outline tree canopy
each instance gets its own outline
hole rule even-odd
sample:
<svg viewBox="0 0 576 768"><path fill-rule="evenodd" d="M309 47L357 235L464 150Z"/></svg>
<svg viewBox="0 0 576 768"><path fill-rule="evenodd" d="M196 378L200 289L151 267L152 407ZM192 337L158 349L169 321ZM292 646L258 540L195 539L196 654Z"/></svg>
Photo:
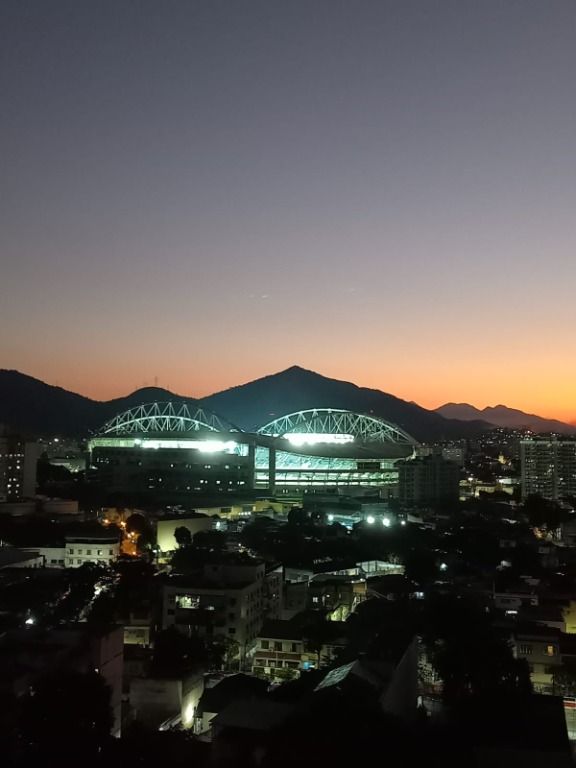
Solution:
<svg viewBox="0 0 576 768"><path fill-rule="evenodd" d="M189 529L185 526L177 526L174 532L174 536L178 545L181 547L188 546L192 543L192 535Z"/></svg>

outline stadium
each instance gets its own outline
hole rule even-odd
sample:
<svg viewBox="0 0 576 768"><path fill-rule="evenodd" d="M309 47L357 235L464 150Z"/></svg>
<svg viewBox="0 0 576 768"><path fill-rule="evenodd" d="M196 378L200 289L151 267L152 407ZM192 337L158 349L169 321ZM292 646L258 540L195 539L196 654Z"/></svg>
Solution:
<svg viewBox="0 0 576 768"><path fill-rule="evenodd" d="M335 408L315 408L284 415L251 432L243 431L222 417L202 408L195 408L184 402L165 401L141 405L122 412L106 423L88 444L91 477L114 491L135 493L176 500L192 495L214 495L256 492L295 497L314 490L338 491L345 488L347 493L375 490L384 498L389 497L397 483L396 462L414 455L416 441L402 429L381 418Z"/></svg>

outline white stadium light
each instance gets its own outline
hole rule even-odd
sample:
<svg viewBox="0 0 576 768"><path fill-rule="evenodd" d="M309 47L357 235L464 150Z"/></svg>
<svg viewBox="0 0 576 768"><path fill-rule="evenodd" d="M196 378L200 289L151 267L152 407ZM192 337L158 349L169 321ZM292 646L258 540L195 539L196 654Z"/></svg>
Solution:
<svg viewBox="0 0 576 768"><path fill-rule="evenodd" d="M345 444L354 442L354 436L349 434L337 434L303 433L287 433L284 436L287 441L296 446L324 444Z"/></svg>

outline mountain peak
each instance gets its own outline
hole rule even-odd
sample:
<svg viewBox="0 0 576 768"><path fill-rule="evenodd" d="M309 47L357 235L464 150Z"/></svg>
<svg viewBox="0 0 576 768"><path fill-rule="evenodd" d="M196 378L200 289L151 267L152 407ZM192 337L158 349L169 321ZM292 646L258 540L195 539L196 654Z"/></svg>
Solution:
<svg viewBox="0 0 576 768"><path fill-rule="evenodd" d="M275 374L271 374L271 376L275 376L296 375L294 376L308 375L317 377L322 375L298 365L293 365Z"/></svg>
<svg viewBox="0 0 576 768"><path fill-rule="evenodd" d="M447 403L435 410L446 418L458 419L464 421L482 419L498 427L514 429L528 429L538 433L554 432L572 434L576 432L574 426L554 419L548 419L500 404L493 406L488 406L481 410L466 403Z"/></svg>

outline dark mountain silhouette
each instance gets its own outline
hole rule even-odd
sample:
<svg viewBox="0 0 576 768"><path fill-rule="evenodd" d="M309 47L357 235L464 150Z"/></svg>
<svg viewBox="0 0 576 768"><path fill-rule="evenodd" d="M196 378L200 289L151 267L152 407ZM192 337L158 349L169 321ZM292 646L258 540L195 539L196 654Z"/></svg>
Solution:
<svg viewBox="0 0 576 768"><path fill-rule="evenodd" d="M109 419L121 411L139 404L160 400L176 400L203 405L244 429L253 429L283 414L312 407L330 407L354 410L383 417L401 426L419 440L465 437L476 434L491 426L483 422L458 421L446 419L439 414L380 391L358 387L351 383L330 379L298 367L292 367L287 370L210 396L198 401L172 393L164 389L150 387L138 390L124 397L104 402L95 401L15 371L0 370L0 422L31 435L56 435L84 437L97 430Z"/></svg>
<svg viewBox="0 0 576 768"><path fill-rule="evenodd" d="M187 400L194 403L192 398L182 398L164 389L149 387L138 390L125 397L103 402L90 399L62 388L49 385L37 379L14 370L0 370L0 423L16 430L32 435L61 435L82 437L100 428L105 422L116 414L136 405L157 400Z"/></svg>
<svg viewBox="0 0 576 768"><path fill-rule="evenodd" d="M379 416L399 425L419 440L465 437L490 428L486 422L459 422L447 419L434 412L381 391L359 387L351 383L328 378L302 368L295 366L284 371L209 396L200 401L210 409L225 416L234 423L247 430L251 430L285 414L314 407L329 407L346 409Z"/></svg>
<svg viewBox="0 0 576 768"><path fill-rule="evenodd" d="M497 426L509 428L526 428L538 433L556 432L566 434L576 434L576 426L553 419L547 419L534 414L530 414L517 409L510 408L504 405L500 405L479 409L467 403L448 403L435 410L446 418L468 421L481 419L489 422Z"/></svg>

